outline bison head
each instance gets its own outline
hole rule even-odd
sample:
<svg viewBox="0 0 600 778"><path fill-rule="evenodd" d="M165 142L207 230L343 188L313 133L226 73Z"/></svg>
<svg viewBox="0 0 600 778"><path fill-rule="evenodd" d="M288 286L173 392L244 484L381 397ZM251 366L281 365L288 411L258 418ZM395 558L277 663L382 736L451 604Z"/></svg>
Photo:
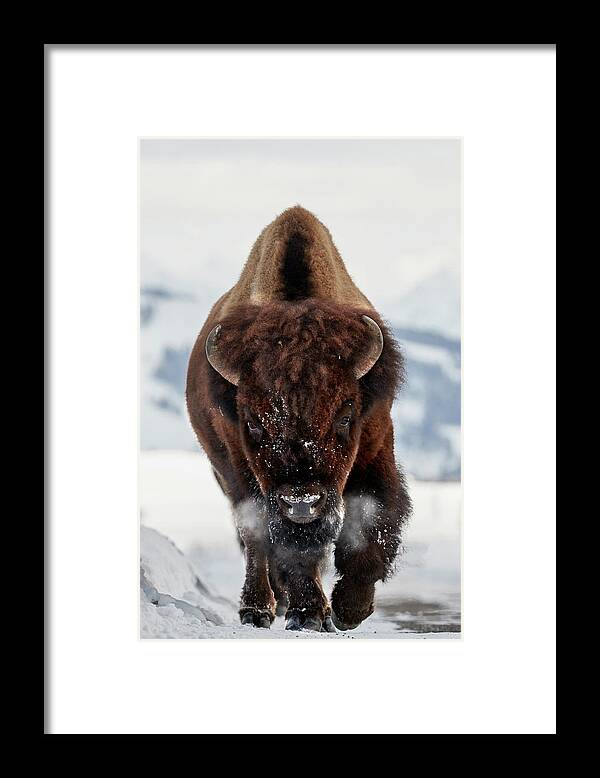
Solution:
<svg viewBox="0 0 600 778"><path fill-rule="evenodd" d="M355 463L364 423L378 402L390 405L401 373L401 359L398 349L382 324L373 320L374 312L311 299L303 301L240 306L211 330L206 341L206 356L222 386L215 386L220 408L238 428L246 462L267 504L270 532L291 535L309 532L331 540L339 530L343 514L342 495L349 475ZM367 452L371 441L362 441Z"/></svg>

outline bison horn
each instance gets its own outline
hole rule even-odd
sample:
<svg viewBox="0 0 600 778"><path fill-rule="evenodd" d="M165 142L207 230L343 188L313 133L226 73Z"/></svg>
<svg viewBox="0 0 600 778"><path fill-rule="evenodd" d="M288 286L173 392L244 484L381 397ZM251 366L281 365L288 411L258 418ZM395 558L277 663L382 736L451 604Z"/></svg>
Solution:
<svg viewBox="0 0 600 778"><path fill-rule="evenodd" d="M231 383L237 386L240 378L239 373L226 365L219 350L218 344L218 340L221 328L220 324L214 327L210 332L206 340L205 347L205 351L207 359L211 366L224 378Z"/></svg>
<svg viewBox="0 0 600 778"><path fill-rule="evenodd" d="M354 366L355 377L358 379L362 378L375 364L379 358L382 352L384 343L383 339L383 335L380 328L376 322L368 316L363 315L362 318L368 326L370 333L370 344L364 355Z"/></svg>

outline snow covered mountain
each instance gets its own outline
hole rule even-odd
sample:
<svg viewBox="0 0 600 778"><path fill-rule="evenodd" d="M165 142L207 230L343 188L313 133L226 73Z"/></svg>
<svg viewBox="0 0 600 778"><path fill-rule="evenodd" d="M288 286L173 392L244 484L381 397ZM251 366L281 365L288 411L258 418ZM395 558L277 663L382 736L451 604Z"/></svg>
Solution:
<svg viewBox="0 0 600 778"><path fill-rule="evenodd" d="M401 298L394 308L393 320L400 325L416 329L442 333L456 339L460 339L460 275L447 268L443 268L429 276Z"/></svg>
<svg viewBox="0 0 600 778"><path fill-rule="evenodd" d="M460 340L456 335L459 329L458 279L442 277L445 273L438 273L430 279L431 283L413 291L391 311L382 311L403 350L407 361L407 383L393 408L397 457L409 474L420 480L459 480L461 461L460 426L461 401L461 355ZM172 449L195 450L198 446L186 414L184 395L187 362L196 334L200 329L217 294L207 289L193 294L181 293L162 284L142 287L141 297L141 449Z"/></svg>

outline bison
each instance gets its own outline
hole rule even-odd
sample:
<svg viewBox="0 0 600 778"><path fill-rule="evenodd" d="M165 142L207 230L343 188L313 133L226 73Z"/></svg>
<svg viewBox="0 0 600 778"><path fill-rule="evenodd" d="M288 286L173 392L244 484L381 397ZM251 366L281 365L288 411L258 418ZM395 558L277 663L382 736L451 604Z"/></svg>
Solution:
<svg viewBox="0 0 600 778"><path fill-rule="evenodd" d="M403 475L394 459L391 405L403 375L402 354L379 315L352 281L326 227L311 213L299 206L288 209L265 228L256 241L236 285L216 301L194 345L188 365L186 397L191 424L212 465L215 478L231 504L247 566L239 610L241 622L268 629L277 614L286 615L286 628L333 632L355 628L373 612L375 584L389 577L411 506ZM329 603L320 578L332 544L338 577Z"/></svg>

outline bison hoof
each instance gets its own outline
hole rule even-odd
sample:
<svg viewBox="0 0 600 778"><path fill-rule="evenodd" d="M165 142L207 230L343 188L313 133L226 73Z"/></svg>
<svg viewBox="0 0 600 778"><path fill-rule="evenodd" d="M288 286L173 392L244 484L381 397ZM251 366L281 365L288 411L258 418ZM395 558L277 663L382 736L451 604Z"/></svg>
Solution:
<svg viewBox="0 0 600 778"><path fill-rule="evenodd" d="M291 630L295 631L303 629L302 628L301 618L299 614L293 613L287 618L285 626L285 630Z"/></svg>
<svg viewBox="0 0 600 778"><path fill-rule="evenodd" d="M323 623L319 617L315 616L305 616L299 611L288 612L285 629L295 631L301 630L319 632L321 631Z"/></svg>
<svg viewBox="0 0 600 778"><path fill-rule="evenodd" d="M256 627L269 629L273 620L273 616L269 611L258 609L248 609L241 612L240 617L242 625L252 625Z"/></svg>
<svg viewBox="0 0 600 778"><path fill-rule="evenodd" d="M331 618L336 628L342 631L352 630L359 626L360 622L355 623L353 624L349 624L342 621L337 618L333 611Z"/></svg>
<svg viewBox="0 0 600 778"><path fill-rule="evenodd" d="M276 607L276 616L280 617L281 616L285 616L289 606L289 603L286 598L285 600L278 600Z"/></svg>
<svg viewBox="0 0 600 778"><path fill-rule="evenodd" d="M333 623L331 616L327 616L323 622L321 629L321 632L336 633L336 629Z"/></svg>

